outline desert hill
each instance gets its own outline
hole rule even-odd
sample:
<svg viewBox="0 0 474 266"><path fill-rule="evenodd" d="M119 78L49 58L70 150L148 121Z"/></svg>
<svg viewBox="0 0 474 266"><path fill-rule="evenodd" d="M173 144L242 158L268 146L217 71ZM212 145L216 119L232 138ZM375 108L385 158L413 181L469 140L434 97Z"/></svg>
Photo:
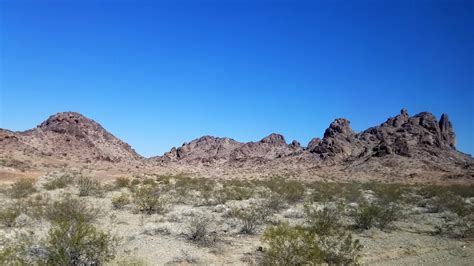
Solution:
<svg viewBox="0 0 474 266"><path fill-rule="evenodd" d="M446 114L442 114L439 120L431 113L424 112L411 116L403 109L399 114L383 123L358 133L352 130L349 120L342 118L335 119L325 131L322 138L315 137L305 147L295 140L288 144L283 135L273 133L259 141L244 143L228 138L204 136L172 149L163 155L150 158L144 158L138 154L126 143L115 137L96 122L78 113L66 112L53 115L35 128L22 132L15 132L0 128L0 158L32 163L34 166L53 167L58 164L84 165L94 168L102 164L113 165L118 168L150 172L182 172L203 175L245 175L249 176L268 175L291 175L312 178L351 179L379 179L392 181L403 180L441 180L452 179L457 180L474 179L474 158L456 150L454 129Z"/></svg>

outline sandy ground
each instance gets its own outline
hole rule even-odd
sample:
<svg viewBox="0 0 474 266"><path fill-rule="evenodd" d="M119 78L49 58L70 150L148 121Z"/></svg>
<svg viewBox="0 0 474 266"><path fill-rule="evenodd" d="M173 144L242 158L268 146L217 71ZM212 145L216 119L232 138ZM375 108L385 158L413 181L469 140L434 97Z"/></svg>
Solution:
<svg viewBox="0 0 474 266"><path fill-rule="evenodd" d="M102 229L120 237L121 240L116 259L108 264L115 265L122 263L129 265L140 263L146 265L184 265L189 264L212 265L248 265L258 253L257 249L263 245L260 239L266 225L260 225L254 235L240 234L240 224L238 220L227 215L231 207L247 207L255 204L256 199L252 199L201 206L198 201L192 202L169 204L165 213L148 215L135 212L135 206L130 204L119 210L113 208L111 199L123 192L129 192L127 187L122 189L106 192L103 197L88 196L80 198L101 210L101 217L94 223ZM436 234L436 225L440 224L445 213L430 213L423 209L408 207L404 218L394 224L393 230L386 232L376 229L371 229L361 232L354 232L354 236L362 242L363 248L360 263L366 265L474 265L474 241ZM204 215L211 218L209 227L211 232L216 232L217 240L209 245L199 244L189 240L187 226L189 220L198 215ZM19 232L34 232L36 237L41 238L47 234L48 222L32 220L23 227L0 227L0 245ZM271 221L288 221L294 224L303 223L303 206L301 202L287 207L269 217ZM62 193L78 194L77 188L71 186L66 188L49 191L41 189L39 193L46 193L55 199ZM4 193L0 193L0 200L5 204L12 200ZM2 175L0 179L4 181L10 181L22 174L10 176ZM36 186L41 187L41 177ZM37 177L39 172L28 177Z"/></svg>

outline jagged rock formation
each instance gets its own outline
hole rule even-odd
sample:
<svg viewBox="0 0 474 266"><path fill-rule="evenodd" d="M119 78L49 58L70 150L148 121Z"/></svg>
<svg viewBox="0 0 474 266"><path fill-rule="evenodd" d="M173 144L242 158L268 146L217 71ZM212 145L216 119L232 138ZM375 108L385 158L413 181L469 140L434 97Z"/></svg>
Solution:
<svg viewBox="0 0 474 266"><path fill-rule="evenodd" d="M0 145L3 154L9 154L12 156L33 156L38 159L42 157L84 163L88 163L102 161L113 163L125 163L138 162L144 158L139 155L127 144L114 136L93 120L89 119L78 113L72 112L65 112L53 115L34 129L22 132L13 132L4 130L0 131Z"/></svg>
<svg viewBox="0 0 474 266"><path fill-rule="evenodd" d="M44 159L55 159L63 163L94 164L104 163L127 167L134 166L147 171L159 171L156 169L171 169L176 172L193 172L198 174L231 175L238 176L244 173L251 175L282 174L289 174L308 177L363 178L379 177L384 180L412 178L461 178L474 180L474 161L472 157L457 151L455 147L455 133L447 115L443 114L439 121L430 113L425 112L412 116L404 109L396 116L379 125L358 133L353 131L348 120L344 118L335 119L325 131L322 139L314 137L305 148L296 140L288 144L282 135L273 133L257 142L242 143L232 139L207 136L185 143L181 147L173 148L162 156L158 156L147 159L141 157L127 144L112 135L96 122L77 113L69 112L53 115L34 129L23 132L14 132L0 128L0 158L6 157L21 161L36 161Z"/></svg>

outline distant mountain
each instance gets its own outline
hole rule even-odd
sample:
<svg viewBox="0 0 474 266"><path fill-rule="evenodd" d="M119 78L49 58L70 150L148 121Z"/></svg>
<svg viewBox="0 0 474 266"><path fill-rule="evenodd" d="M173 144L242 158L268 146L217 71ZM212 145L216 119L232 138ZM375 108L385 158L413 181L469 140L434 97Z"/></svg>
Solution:
<svg viewBox="0 0 474 266"><path fill-rule="evenodd" d="M124 168L134 166L148 172L159 172L167 169L173 172L184 172L202 175L256 176L263 175L294 175L306 178L367 179L420 181L449 179L456 180L474 179L474 159L470 156L457 151L455 147L455 133L447 115L443 114L438 122L433 114L424 112L410 117L406 110L402 110L398 115L379 125L358 133L353 131L348 120L344 118L335 119L326 130L322 138L313 138L305 148L296 140L288 144L283 136L274 133L256 142L241 143L232 139L207 136L196 139L177 148L173 148L162 156L158 156L146 159L137 154L129 145L115 137L96 122L78 113L68 112L55 114L42 123L37 128L22 132L14 132L0 128L0 158L10 158L20 161L56 161L65 164L96 166L104 163Z"/></svg>

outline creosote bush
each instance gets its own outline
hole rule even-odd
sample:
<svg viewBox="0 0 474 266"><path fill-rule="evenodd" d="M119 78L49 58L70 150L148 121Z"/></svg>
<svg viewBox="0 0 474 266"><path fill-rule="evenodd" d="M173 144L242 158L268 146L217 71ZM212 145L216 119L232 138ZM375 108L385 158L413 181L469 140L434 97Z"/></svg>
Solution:
<svg viewBox="0 0 474 266"><path fill-rule="evenodd" d="M129 187L131 183L130 179L126 177L120 177L116 179L115 180L114 185L115 183L115 188L122 188Z"/></svg>
<svg viewBox="0 0 474 266"><path fill-rule="evenodd" d="M241 234L253 234L259 225L262 225L270 214L269 210L263 206L250 206L252 207L243 210L234 208L231 212L233 217L237 218L241 222L242 226L240 230Z"/></svg>
<svg viewBox="0 0 474 266"><path fill-rule="evenodd" d="M21 214L21 210L18 205L14 204L10 204L8 205L3 207L0 211L0 223L7 227L13 227L15 223L16 218Z"/></svg>
<svg viewBox="0 0 474 266"><path fill-rule="evenodd" d="M325 263L331 265L341 265L356 264L359 258L362 247L358 240L353 240L351 234L340 233L330 236L320 236L315 231L309 230L302 226L291 226L286 222L276 226L271 226L266 229L262 237L262 241L268 246L264 250L263 265L316 265Z"/></svg>
<svg viewBox="0 0 474 266"><path fill-rule="evenodd" d="M20 198L24 198L29 196L35 192L36 192L35 184L35 180L33 179L21 179L12 184L8 191L8 193L11 197L16 199Z"/></svg>
<svg viewBox="0 0 474 266"><path fill-rule="evenodd" d="M99 230L89 223L82 219L73 219L71 220L65 220L55 223L49 231L45 244L47 252L46 263L49 265L100 265L115 258L116 248L118 245L118 239L106 233Z"/></svg>
<svg viewBox="0 0 474 266"><path fill-rule="evenodd" d="M87 222L90 222L96 219L99 215L99 210L91 206L82 200L74 197L69 194L64 194L57 200L51 203L45 211L45 218L50 221L54 223L59 223L64 221L73 220L79 220Z"/></svg>
<svg viewBox="0 0 474 266"><path fill-rule="evenodd" d="M257 183L258 184L268 188L272 191L281 195L284 199L290 203L294 203L303 199L305 190L305 186L302 182L297 180L287 179L277 176L266 180L262 180Z"/></svg>
<svg viewBox="0 0 474 266"><path fill-rule="evenodd" d="M165 201L160 196L157 191L155 187L151 186L141 186L143 187L136 188L133 193L133 201L139 211L150 215L154 213L160 213L164 211L165 207Z"/></svg>
<svg viewBox="0 0 474 266"><path fill-rule="evenodd" d="M130 203L130 197L128 193L123 192L123 193L112 198L112 204L115 209L122 209L122 208Z"/></svg>
<svg viewBox="0 0 474 266"><path fill-rule="evenodd" d="M195 216L190 219L186 226L186 233L189 239L193 241L197 242L201 244L210 244L211 242L215 242L215 238L210 234L211 230L210 228L212 223L212 219L208 216L201 214Z"/></svg>
<svg viewBox="0 0 474 266"><path fill-rule="evenodd" d="M380 202L371 202L369 203L364 201L360 203L358 207L351 213L355 221L355 228L360 229L366 230L375 226L383 230L387 230L393 222L399 219L401 214L398 207L394 204L383 204Z"/></svg>
<svg viewBox="0 0 474 266"><path fill-rule="evenodd" d="M53 190L67 187L68 186L74 182L74 177L68 174L64 174L64 175L57 177L56 177L49 181L43 184L43 188L44 188L47 190Z"/></svg>
<svg viewBox="0 0 474 266"><path fill-rule="evenodd" d="M309 230L313 231L319 235L323 236L332 235L336 233L341 230L343 226L341 222L342 214L344 210L344 206L341 204L331 207L325 204L320 210L309 203L305 203L304 208L306 223Z"/></svg>
<svg viewBox="0 0 474 266"><path fill-rule="evenodd" d="M89 177L85 176L82 176L77 179L77 184L79 191L79 195L80 197L89 196L103 196L104 191L103 190L101 185L100 182Z"/></svg>

